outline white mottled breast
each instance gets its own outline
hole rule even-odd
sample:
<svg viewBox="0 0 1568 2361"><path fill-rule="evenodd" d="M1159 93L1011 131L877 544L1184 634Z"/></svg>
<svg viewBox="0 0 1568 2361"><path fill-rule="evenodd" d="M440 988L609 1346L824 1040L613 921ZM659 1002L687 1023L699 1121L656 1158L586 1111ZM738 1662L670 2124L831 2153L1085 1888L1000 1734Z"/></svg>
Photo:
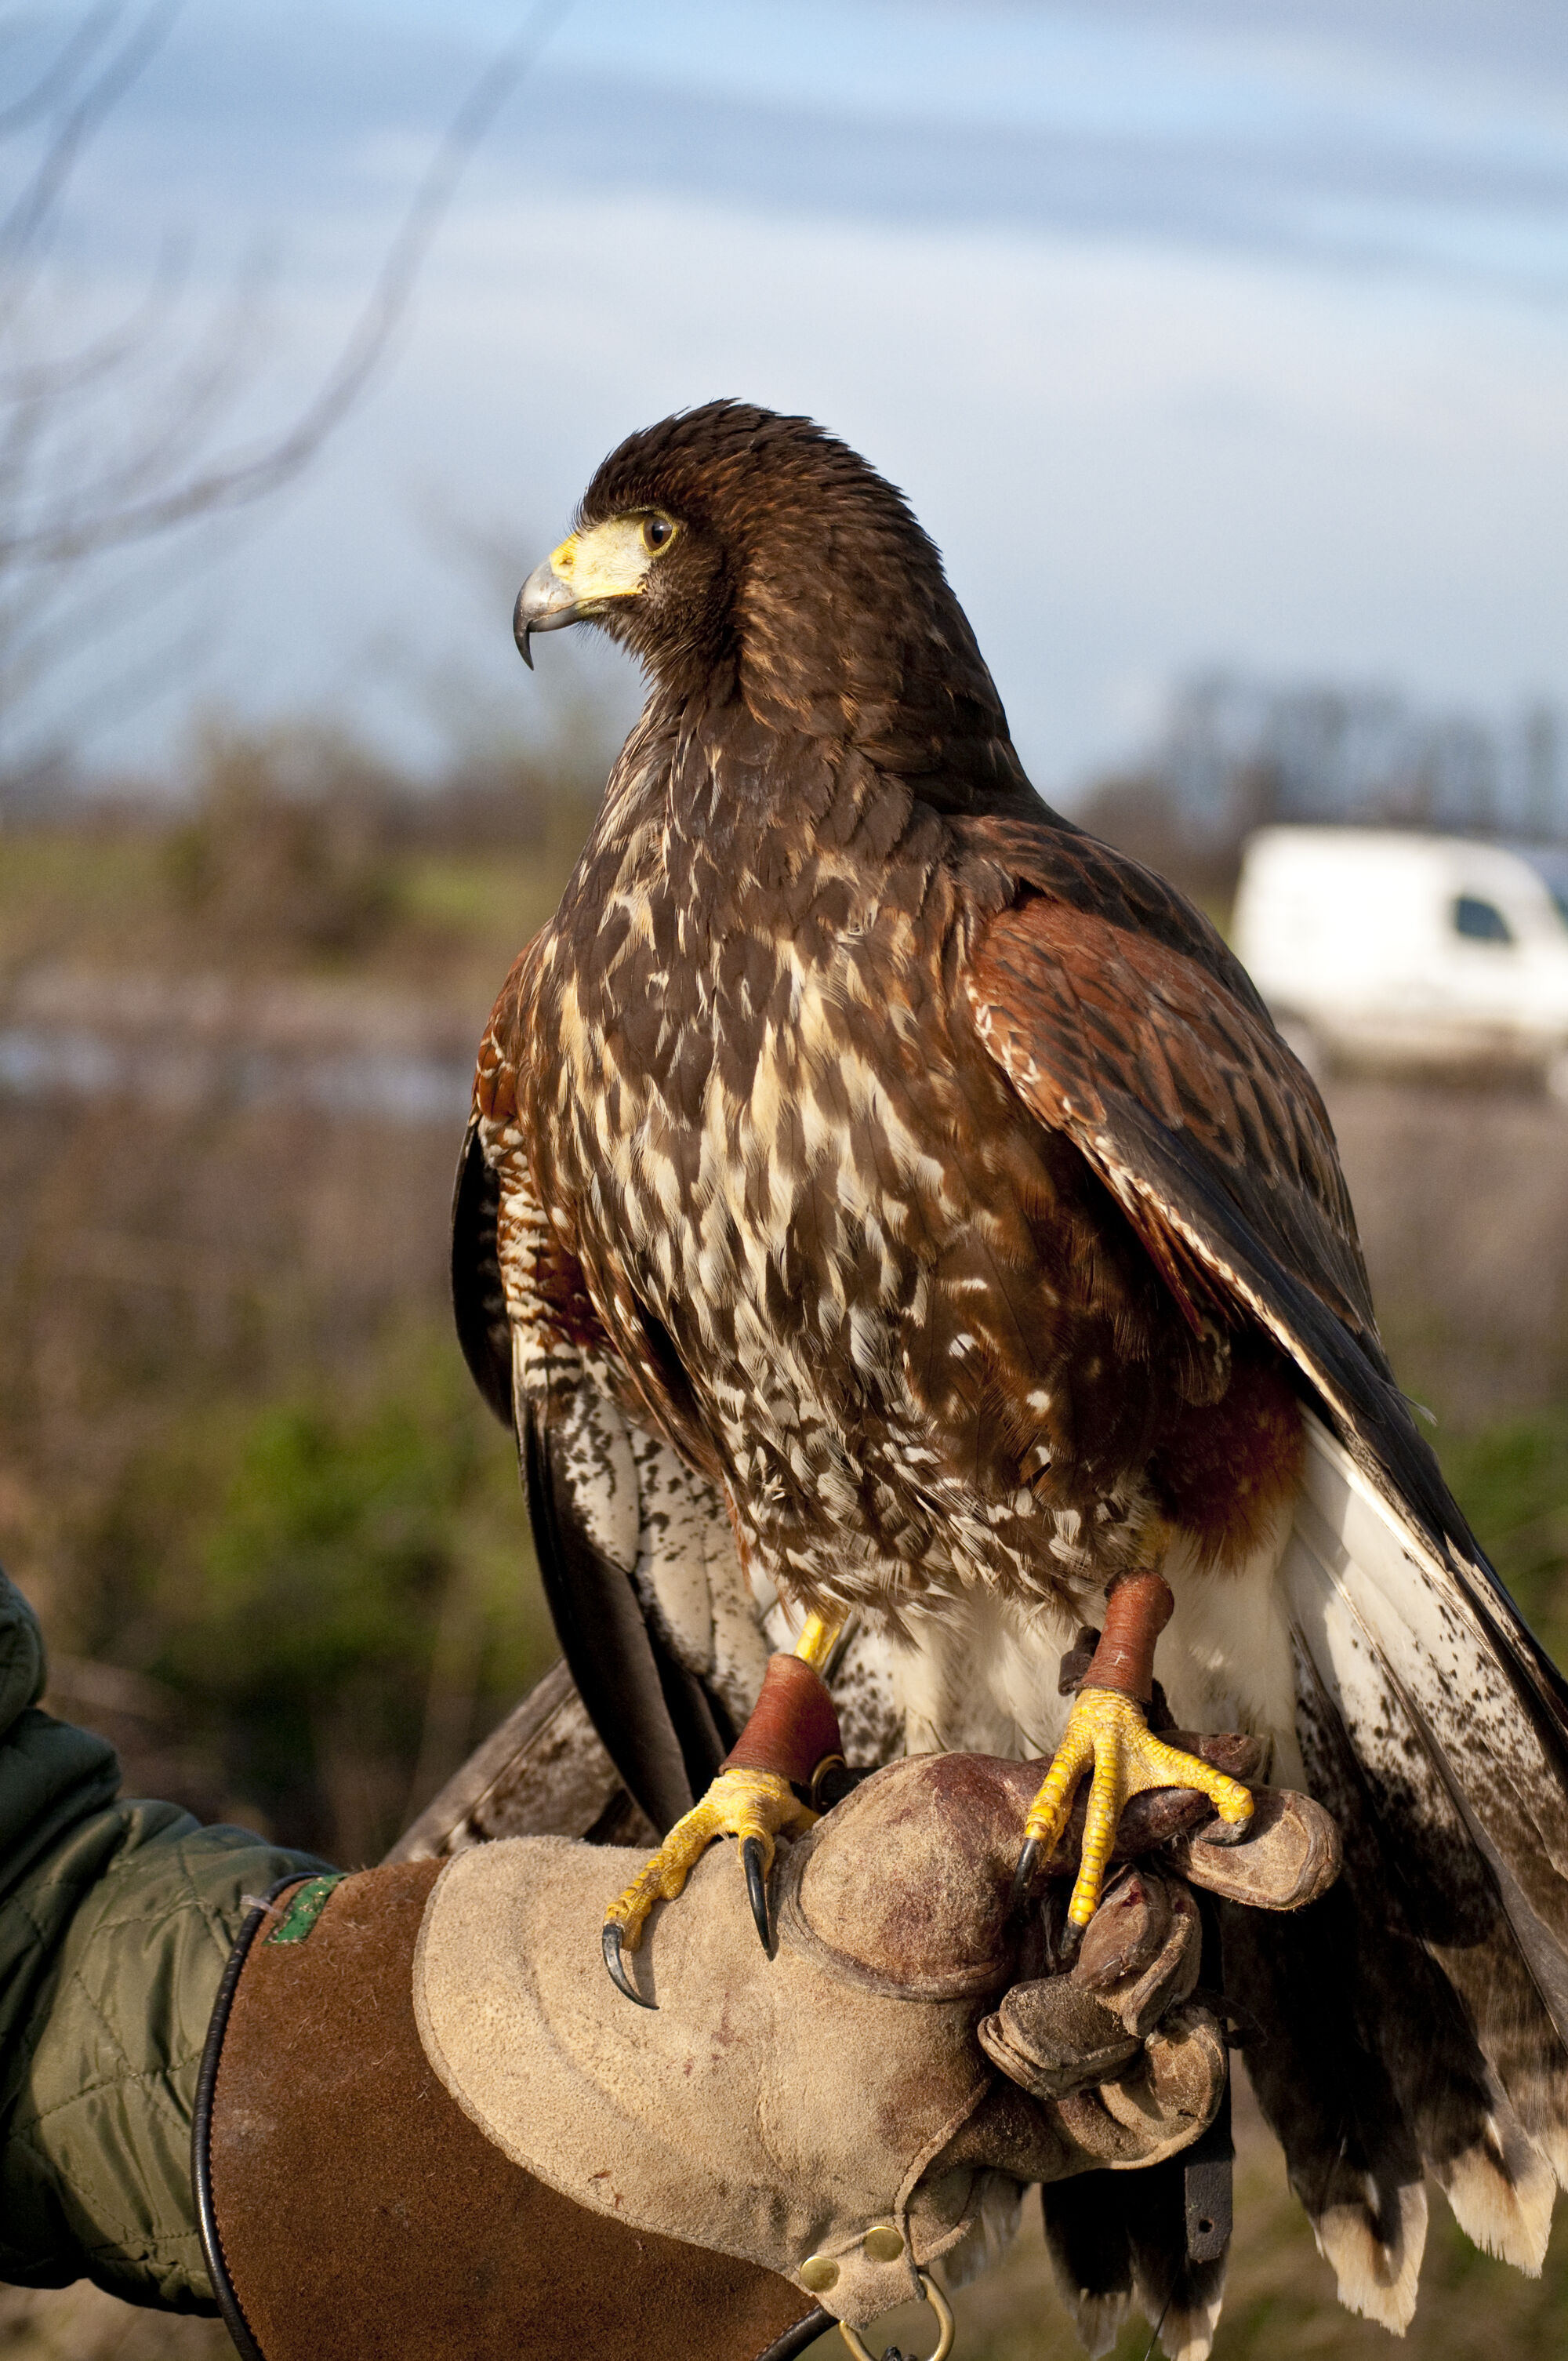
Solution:
<svg viewBox="0 0 1568 2361"><path fill-rule="evenodd" d="M900 1116L883 1079L891 1059L917 1063L928 1096L932 1046L877 979L902 956L896 929L872 908L830 966L807 964L787 939L751 942L744 993L725 997L722 945L709 961L683 957L677 975L645 966L653 928L646 893L630 884L609 905L626 923L620 950L591 988L575 973L560 986L561 1113L575 1131L583 1227L602 1238L601 1265L627 1265L640 1298L675 1337L719 1453L744 1536L774 1579L859 1607L889 1604L909 1592L958 1594L976 1582L1042 1590L1014 1531L1022 1515L1039 1522L1032 1495L987 1503L943 1467L908 1381L907 1353L927 1324L931 1241L962 1226L965 1209L949 1195L949 1167ZM1028 1537L1069 1580L1084 1571L1070 1525ZM661 997L656 1024L630 1038L617 981ZM755 1063L740 1078L725 1071L722 1044L751 1035ZM617 1328L617 1305L605 1289L606 1324ZM705 1077L694 1107L690 1077Z"/></svg>

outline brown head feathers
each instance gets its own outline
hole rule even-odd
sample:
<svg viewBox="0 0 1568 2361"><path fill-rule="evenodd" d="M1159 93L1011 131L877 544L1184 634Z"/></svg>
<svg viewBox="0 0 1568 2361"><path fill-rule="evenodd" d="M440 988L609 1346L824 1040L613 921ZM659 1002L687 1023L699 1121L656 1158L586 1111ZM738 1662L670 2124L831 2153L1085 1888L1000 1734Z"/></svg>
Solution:
<svg viewBox="0 0 1568 2361"><path fill-rule="evenodd" d="M678 707L724 705L738 695L754 719L780 731L845 741L867 752L879 767L905 775L981 771L1019 780L1001 703L964 614L946 580L938 553L902 495L861 457L810 420L726 400L674 415L628 438L597 470L578 511L580 532L623 514L655 511L674 521L678 535L636 598L617 603L598 620L642 661L662 697Z"/></svg>

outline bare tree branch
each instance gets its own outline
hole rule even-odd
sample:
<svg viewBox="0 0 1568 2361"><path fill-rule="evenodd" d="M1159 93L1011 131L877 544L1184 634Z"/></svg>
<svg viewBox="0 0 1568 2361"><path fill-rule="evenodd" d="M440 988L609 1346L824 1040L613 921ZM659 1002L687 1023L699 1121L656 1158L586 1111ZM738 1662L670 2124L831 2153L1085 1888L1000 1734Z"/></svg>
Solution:
<svg viewBox="0 0 1568 2361"><path fill-rule="evenodd" d="M258 305L254 273L193 341L177 324L181 267L165 258L142 299L119 321L66 344L43 305L48 266L73 174L105 118L166 42L183 0L94 0L16 99L0 110L0 146L44 135L0 221L0 725L9 744L0 762L0 788L29 768L27 714L43 681L128 620L139 625L153 601L114 555L243 511L299 478L365 397L408 310L427 255L478 145L569 7L571 0L534 0L515 33L468 89L424 171L336 359L291 425L259 445L205 458L250 380ZM78 723L130 688L132 674L100 669L71 713ZM182 568L169 579L188 581L192 548L184 539ZM131 668L137 677L159 675L158 661ZM0 40L18 28L0 16Z"/></svg>
<svg viewBox="0 0 1568 2361"><path fill-rule="evenodd" d="M57 126L36 169L0 223L0 269L11 272L14 283L0 312L0 332L19 308L47 252L48 237L66 186L90 138L163 45L184 0L153 0L137 25L98 75L77 93Z"/></svg>
<svg viewBox="0 0 1568 2361"><path fill-rule="evenodd" d="M484 71L461 104L412 200L368 298L325 382L292 428L256 454L224 460L160 493L80 516L57 511L18 531L0 533L0 567L18 559L71 559L173 527L193 517L265 499L302 473L364 394L411 299L422 264L477 147L570 5L572 0L537 0L518 36Z"/></svg>
<svg viewBox="0 0 1568 2361"><path fill-rule="evenodd" d="M67 96L76 86L94 53L109 37L125 12L126 0L102 0L66 39L54 59L30 90L8 106L0 109L0 139L12 137L46 115L58 100Z"/></svg>

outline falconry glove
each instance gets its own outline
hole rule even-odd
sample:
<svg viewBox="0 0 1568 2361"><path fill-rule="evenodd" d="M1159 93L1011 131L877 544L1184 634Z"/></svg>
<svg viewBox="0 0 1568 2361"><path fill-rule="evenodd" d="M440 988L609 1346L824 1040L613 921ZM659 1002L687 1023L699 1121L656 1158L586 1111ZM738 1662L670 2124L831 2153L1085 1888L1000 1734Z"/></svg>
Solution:
<svg viewBox="0 0 1568 2361"><path fill-rule="evenodd" d="M1038 1768L950 1755L890 1765L791 1849L780 1870L777 1943L770 1958L734 1904L734 1859L718 1850L699 1863L681 1908L659 1916L637 1963L652 2008L630 2009L599 1970L594 1936L628 1856L560 1839L526 1839L294 1888L255 1920L214 2023L196 2157L216 2282L242 2353L280 2361L461 2350L466 2356L589 2356L632 2345L652 2361L780 2361L838 2318L855 2328L918 2292L935 2267L952 2279L1014 2212L1023 2182L1157 2161L1198 2136L1220 2103L1226 2073L1223 2031L1199 2000L1197 1911L1169 1867L1125 1870L1069 1975L1048 1975L1047 1916L1010 1906L1018 1802Z"/></svg>

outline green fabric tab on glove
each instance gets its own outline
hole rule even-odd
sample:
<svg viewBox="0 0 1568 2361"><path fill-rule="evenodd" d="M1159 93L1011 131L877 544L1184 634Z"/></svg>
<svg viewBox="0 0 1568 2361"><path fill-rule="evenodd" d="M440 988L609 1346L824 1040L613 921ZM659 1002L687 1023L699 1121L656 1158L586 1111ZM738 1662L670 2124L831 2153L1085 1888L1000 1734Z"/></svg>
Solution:
<svg viewBox="0 0 1568 2361"><path fill-rule="evenodd" d="M341 1882L342 1872L331 1872L311 1879L290 1896L278 1925L265 1939L271 1945L301 1943L307 1939L315 1926L333 1890Z"/></svg>

